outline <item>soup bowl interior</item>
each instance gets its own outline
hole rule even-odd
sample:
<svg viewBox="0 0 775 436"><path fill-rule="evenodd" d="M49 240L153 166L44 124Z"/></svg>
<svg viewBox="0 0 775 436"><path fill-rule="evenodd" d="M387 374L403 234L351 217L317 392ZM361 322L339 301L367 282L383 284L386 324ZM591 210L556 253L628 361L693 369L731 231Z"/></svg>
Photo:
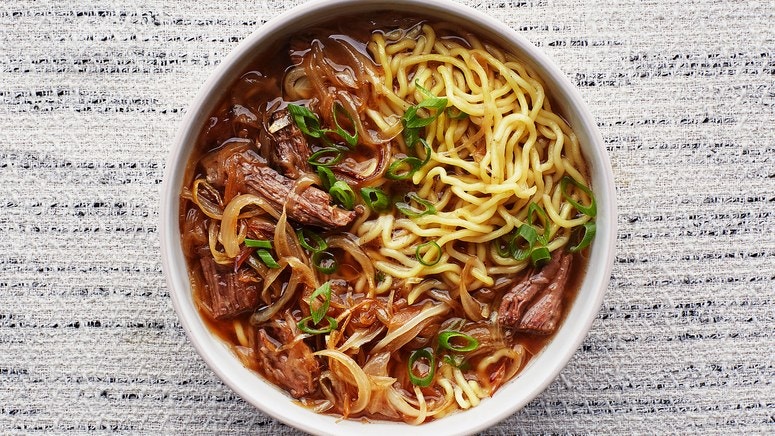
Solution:
<svg viewBox="0 0 775 436"><path fill-rule="evenodd" d="M365 2L356 0L327 0L307 3L281 15L258 28L225 58L203 87L189 108L170 153L165 170L161 208L161 243L163 267L175 309L192 344L217 376L247 401L269 415L299 429L316 434L391 434L395 432L433 434L467 434L484 429L513 414L543 391L567 363L586 335L599 309L608 281L613 261L616 229L614 188L611 167L602 139L594 121L578 92L555 64L542 52L513 30L483 13L451 1L383 0ZM179 200L186 166L202 125L227 89L261 53L272 49L300 29L322 23L346 14L384 11L407 12L437 20L457 23L513 53L530 66L544 81L554 109L565 117L577 135L590 170L592 186L598 203L597 233L590 249L590 260L575 301L553 339L517 376L476 407L417 426L394 422L345 420L315 413L295 404L287 394L244 367L226 344L209 331L193 300L185 259L180 245Z"/></svg>

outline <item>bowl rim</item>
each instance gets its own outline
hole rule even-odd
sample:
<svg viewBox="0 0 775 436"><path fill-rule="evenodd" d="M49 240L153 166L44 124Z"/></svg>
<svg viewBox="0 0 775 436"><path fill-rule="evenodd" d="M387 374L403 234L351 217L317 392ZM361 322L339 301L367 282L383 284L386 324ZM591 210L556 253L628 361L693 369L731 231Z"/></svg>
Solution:
<svg viewBox="0 0 775 436"><path fill-rule="evenodd" d="M312 0L287 10L261 25L231 51L215 69L201 87L180 124L166 162L161 190L160 217L160 244L163 270L174 308L188 339L211 370L235 392L262 412L298 429L315 434L359 434L365 431L375 434L391 434L398 429L409 434L437 430L449 434L467 434L483 430L514 414L546 389L566 365L586 337L597 315L607 288L615 254L616 228L616 202L612 167L601 135L586 104L576 88L548 55L539 49L514 29L481 11L450 0L429 1L425 0ZM577 297L555 337L516 377L477 407L417 426L408 425L401 422L376 421L367 423L318 414L292 404L291 399L278 388L246 369L228 347L207 329L192 300L187 268L180 245L179 198L183 173L191 151L189 145L198 135L201 121L210 111L221 90L239 74L255 56L255 48L289 33L285 29L301 22L324 21L331 17L359 11L385 9L409 11L417 14L463 21L478 34L519 53L519 57L534 66L551 91L552 103L562 103L576 133L583 132L586 137L582 148L593 178L592 183L598 202L598 230L590 255L590 265L599 258L596 269L587 271ZM519 395L518 400L498 403L494 398L505 398L510 394ZM591 298L579 301L585 289ZM542 356L554 356L550 362L542 362ZM536 380L526 380L535 373L542 376Z"/></svg>

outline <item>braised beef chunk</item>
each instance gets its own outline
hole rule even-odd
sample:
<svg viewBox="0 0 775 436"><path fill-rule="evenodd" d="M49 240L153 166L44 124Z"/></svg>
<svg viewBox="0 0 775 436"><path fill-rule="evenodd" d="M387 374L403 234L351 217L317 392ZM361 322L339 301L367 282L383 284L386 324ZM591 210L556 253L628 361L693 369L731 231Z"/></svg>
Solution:
<svg viewBox="0 0 775 436"><path fill-rule="evenodd" d="M304 173L310 171L308 160L311 154L308 144L303 134L293 121L290 114L287 110L283 109L275 112L271 115L268 130L273 140L272 143L273 148L270 158L270 164L282 174L292 179L296 179Z"/></svg>
<svg viewBox="0 0 775 436"><path fill-rule="evenodd" d="M540 271L514 286L503 298L498 313L498 318L501 325L522 332L538 334L550 334L554 332L561 315L562 294L565 288L569 274L572 255L558 250L553 253L551 261L542 267Z"/></svg>
<svg viewBox="0 0 775 436"><path fill-rule="evenodd" d="M253 217L245 219L247 227L247 236L252 239L273 240L275 231L275 225L264 218Z"/></svg>
<svg viewBox="0 0 775 436"><path fill-rule="evenodd" d="M259 278L248 270L241 270L237 272L223 270L209 255L201 258L200 262L206 285L203 289L203 300L208 304L213 317L217 319L231 318L242 313L256 309L259 303Z"/></svg>
<svg viewBox="0 0 775 436"><path fill-rule="evenodd" d="M266 326L259 329L259 342L257 346L257 355L259 362L263 367L264 373L274 382L284 388L296 399L313 393L320 373L319 365L310 348L302 340L292 343L296 334L294 325L283 319L276 319Z"/></svg>
<svg viewBox="0 0 775 436"><path fill-rule="evenodd" d="M244 175L246 188L251 192L265 199L278 210L282 210L284 202L289 219L303 225L311 225L329 229L344 227L350 224L356 218L356 213L330 205L331 198L329 194L312 186L306 188L297 194L292 192L294 188L294 180L287 178L271 168L263 166L256 166Z"/></svg>
<svg viewBox="0 0 775 436"><path fill-rule="evenodd" d="M201 163L206 171L206 180L211 184L217 187L224 187L230 177L233 183L239 183L241 174L245 165L257 165L263 163L263 158L260 157L256 151L252 141L245 139L233 138L216 150L209 153L201 159Z"/></svg>

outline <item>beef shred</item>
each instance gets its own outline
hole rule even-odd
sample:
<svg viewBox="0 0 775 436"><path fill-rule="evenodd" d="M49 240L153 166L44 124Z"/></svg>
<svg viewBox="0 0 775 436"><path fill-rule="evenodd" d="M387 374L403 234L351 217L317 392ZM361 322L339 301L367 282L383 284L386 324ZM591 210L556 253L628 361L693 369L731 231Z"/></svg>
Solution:
<svg viewBox="0 0 775 436"><path fill-rule="evenodd" d="M561 316L562 295L567 282L571 264L572 254L556 250L553 254L551 260L537 272L516 285L504 295L498 313L498 318L501 325L514 331L544 335L552 334L556 329Z"/></svg>

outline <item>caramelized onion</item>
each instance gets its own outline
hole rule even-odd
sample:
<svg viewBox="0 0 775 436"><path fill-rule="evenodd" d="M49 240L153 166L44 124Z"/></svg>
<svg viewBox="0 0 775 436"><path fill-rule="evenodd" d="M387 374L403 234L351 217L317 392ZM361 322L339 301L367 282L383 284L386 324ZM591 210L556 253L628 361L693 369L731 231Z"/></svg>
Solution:
<svg viewBox="0 0 775 436"><path fill-rule="evenodd" d="M262 209L267 213L273 216L279 217L278 212L264 199L255 195L249 194L243 194L236 197L228 204L224 210L220 230L219 238L224 248L226 255L230 258L236 257L239 252L239 246L244 238L244 234L240 240L237 234L237 223L242 209L250 205L254 205Z"/></svg>
<svg viewBox="0 0 775 436"><path fill-rule="evenodd" d="M315 355L328 357L341 363L343 367L347 369L351 376L358 391L358 397L356 402L350 409L350 413L355 414L360 412L365 409L369 402L371 395L371 386L372 384L364 370L350 357L340 351L327 349L312 353ZM330 364L329 367L334 368Z"/></svg>
<svg viewBox="0 0 775 436"><path fill-rule="evenodd" d="M367 295L371 298L373 298L375 293L375 274L376 272L372 261L359 245L349 237L343 234L337 234L326 239L328 246L334 248L339 248L344 250L352 256L362 268L362 274L366 279L368 286Z"/></svg>
<svg viewBox="0 0 775 436"><path fill-rule="evenodd" d="M397 328L388 334L378 343L372 348L371 353L378 352L383 349L389 351L393 351L401 347L416 337L417 335L433 317L441 315L445 313L449 310L449 306L442 304L428 304L415 316L403 323Z"/></svg>

